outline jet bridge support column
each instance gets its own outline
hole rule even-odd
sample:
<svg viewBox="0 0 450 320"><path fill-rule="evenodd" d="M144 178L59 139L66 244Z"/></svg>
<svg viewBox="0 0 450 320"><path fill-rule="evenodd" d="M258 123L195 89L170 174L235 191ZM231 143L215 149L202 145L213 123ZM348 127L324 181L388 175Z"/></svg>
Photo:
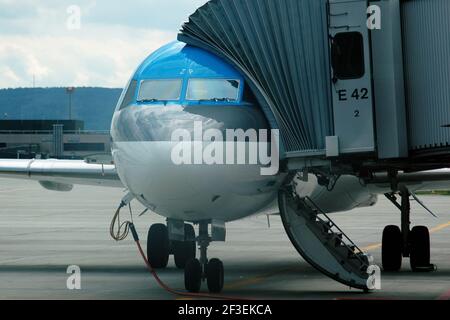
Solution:
<svg viewBox="0 0 450 320"><path fill-rule="evenodd" d="M411 207L409 197L410 199L410 193L406 188L402 188L400 195L401 197L401 229L403 237L403 257L409 257L410 255L409 241L410 227L411 223L410 218Z"/></svg>

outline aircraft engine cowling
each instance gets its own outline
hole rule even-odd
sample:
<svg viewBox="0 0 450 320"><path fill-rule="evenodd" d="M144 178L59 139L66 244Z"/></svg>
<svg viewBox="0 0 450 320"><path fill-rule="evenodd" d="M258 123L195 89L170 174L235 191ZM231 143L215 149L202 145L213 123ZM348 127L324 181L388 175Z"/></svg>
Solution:
<svg viewBox="0 0 450 320"><path fill-rule="evenodd" d="M60 183L47 181L39 181L39 184L44 188L51 191L65 192L69 192L72 191L73 187L73 185Z"/></svg>
<svg viewBox="0 0 450 320"><path fill-rule="evenodd" d="M328 190L327 187L319 186L317 177L313 175L309 175L308 182L299 182L297 185L297 194L301 197L310 197L324 212L329 213L347 211L360 207L370 207L375 205L378 200L377 195L371 193L367 187L361 184L358 178L353 176L341 176L332 190Z"/></svg>

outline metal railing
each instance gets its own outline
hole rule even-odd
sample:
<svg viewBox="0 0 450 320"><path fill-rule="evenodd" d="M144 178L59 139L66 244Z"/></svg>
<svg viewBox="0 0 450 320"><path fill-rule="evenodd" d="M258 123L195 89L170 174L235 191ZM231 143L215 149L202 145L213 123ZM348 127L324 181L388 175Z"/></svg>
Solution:
<svg viewBox="0 0 450 320"><path fill-rule="evenodd" d="M353 252L355 258L359 260L362 265L368 266L368 263L362 258L365 254L347 235L342 229L338 227L336 223L309 197L305 197L304 200L308 202L312 208L317 210L318 213L322 215L325 219L322 218L317 215L316 217L319 221L324 223L328 223L330 227L330 231L335 235L339 233L342 235L341 244L345 247L351 252ZM333 231L333 228L337 230L337 232Z"/></svg>

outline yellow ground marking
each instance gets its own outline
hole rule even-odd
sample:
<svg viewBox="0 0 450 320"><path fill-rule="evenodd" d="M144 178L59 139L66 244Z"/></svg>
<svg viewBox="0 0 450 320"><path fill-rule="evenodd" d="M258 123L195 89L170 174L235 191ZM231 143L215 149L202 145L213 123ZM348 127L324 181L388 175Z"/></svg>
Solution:
<svg viewBox="0 0 450 320"><path fill-rule="evenodd" d="M382 247L382 245L380 244L376 244L369 246L368 246L360 249L363 251L371 251L376 250Z"/></svg>
<svg viewBox="0 0 450 320"><path fill-rule="evenodd" d="M450 227L450 221L444 224L442 224L430 230L431 233L435 233L443 230L449 227Z"/></svg>

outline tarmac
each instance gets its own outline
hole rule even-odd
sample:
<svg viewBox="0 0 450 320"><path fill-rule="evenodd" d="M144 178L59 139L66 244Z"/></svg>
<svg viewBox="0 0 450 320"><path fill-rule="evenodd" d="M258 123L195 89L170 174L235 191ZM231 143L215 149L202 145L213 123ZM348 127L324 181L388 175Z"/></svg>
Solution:
<svg viewBox="0 0 450 320"><path fill-rule="evenodd" d="M165 300L184 299L162 290L148 272L131 237L119 244L109 237L109 227L112 216L123 194L123 190L117 189L77 186L71 193L57 193L43 189L37 182L17 180L0 179L0 299L56 299L60 300L151 299ZM258 216L227 224L227 243L212 243L208 253L210 258L219 257L225 264L225 296L254 299L311 299L342 300L356 299L367 300L390 299L450 300L450 197L440 196L421 196L422 201L440 217L434 218L416 203L412 203L412 224L430 226L432 246L432 262L437 265L437 271L426 273L414 273L410 271L408 259L404 259L402 271L397 273L382 273L382 289L368 294L344 286L326 277L307 264L298 254L288 239L278 216L270 217L270 228L267 216ZM381 265L381 240L383 228L389 224L400 224L399 210L381 196L376 207L358 209L348 212L333 214L332 217L357 245L374 256L376 264ZM138 218L143 209L138 203L133 203L134 220L143 241L150 224L164 222L162 218L150 212ZM184 290L183 271L176 269L171 257L168 269L159 271L160 278L170 286L179 290ZM73 265L79 266L81 290L69 290L67 284L69 276L66 269ZM128 214L125 210L123 218L127 218Z"/></svg>

